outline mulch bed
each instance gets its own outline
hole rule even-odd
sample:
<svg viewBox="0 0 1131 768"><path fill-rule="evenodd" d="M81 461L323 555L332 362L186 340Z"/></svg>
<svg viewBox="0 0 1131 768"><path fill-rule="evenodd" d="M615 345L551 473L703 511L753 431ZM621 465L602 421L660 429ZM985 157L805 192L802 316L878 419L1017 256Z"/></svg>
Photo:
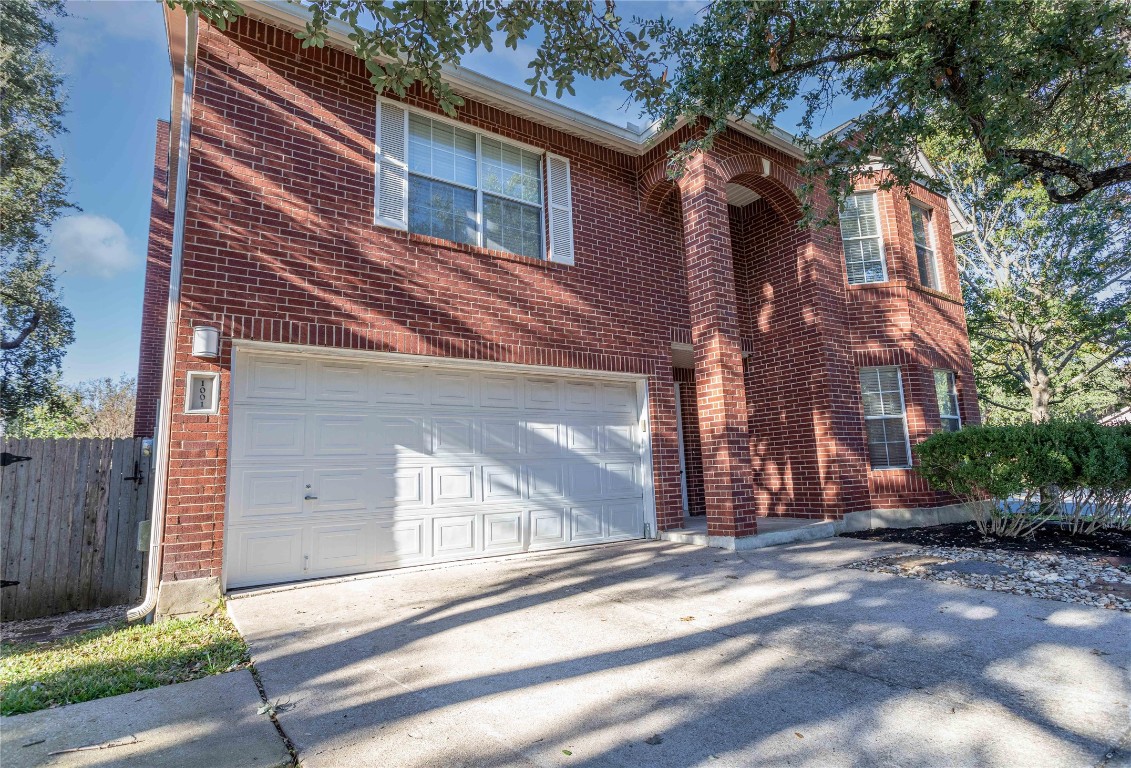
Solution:
<svg viewBox="0 0 1131 768"><path fill-rule="evenodd" d="M1062 526L1047 524L1036 530L1030 538L1024 539L987 537L981 534L973 522L914 528L896 529L892 528L876 529L841 534L842 537L934 547L963 547L976 549L1034 553L1041 552L1070 555L1126 559L1121 565L1131 565L1131 532L1104 529L1089 535L1072 535Z"/></svg>

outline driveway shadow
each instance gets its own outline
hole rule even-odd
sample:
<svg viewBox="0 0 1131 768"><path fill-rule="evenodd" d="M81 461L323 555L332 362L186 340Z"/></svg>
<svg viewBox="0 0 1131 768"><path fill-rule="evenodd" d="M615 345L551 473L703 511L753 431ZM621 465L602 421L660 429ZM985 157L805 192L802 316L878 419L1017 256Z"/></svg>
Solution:
<svg viewBox="0 0 1131 768"><path fill-rule="evenodd" d="M294 704L279 720L297 746L304 766L355 764L406 765L979 765L1096 765L1127 733L1130 618L1125 614L844 569L853 560L907 549L901 546L835 539L741 553L655 542L636 542L529 557L486 560L231 599L229 609L248 641L269 697Z"/></svg>

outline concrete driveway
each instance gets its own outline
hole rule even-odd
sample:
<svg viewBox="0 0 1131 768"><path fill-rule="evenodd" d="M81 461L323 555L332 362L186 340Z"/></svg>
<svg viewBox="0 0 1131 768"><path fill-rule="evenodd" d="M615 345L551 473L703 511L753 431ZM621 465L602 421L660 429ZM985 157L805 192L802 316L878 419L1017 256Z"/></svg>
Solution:
<svg viewBox="0 0 1131 768"><path fill-rule="evenodd" d="M280 702L279 722L298 748L302 766L692 766L1122 766L1131 764L1128 751L1131 618L1126 614L840 568L855 559L906 550L902 545L831 539L737 554L687 545L641 542L501 560L495 559L239 597L228 608L249 643L269 699Z"/></svg>

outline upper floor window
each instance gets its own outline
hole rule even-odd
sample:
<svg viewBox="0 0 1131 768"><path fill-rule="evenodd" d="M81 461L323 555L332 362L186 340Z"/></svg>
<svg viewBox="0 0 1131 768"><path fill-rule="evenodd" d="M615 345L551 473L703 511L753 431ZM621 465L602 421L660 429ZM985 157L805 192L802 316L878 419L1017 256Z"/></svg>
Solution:
<svg viewBox="0 0 1131 768"><path fill-rule="evenodd" d="M911 466L910 444L908 438L905 406L899 368L894 366L861 368L860 377L871 469L905 468Z"/></svg>
<svg viewBox="0 0 1131 768"><path fill-rule="evenodd" d="M955 374L948 370L937 369L933 371L936 396L943 431L958 431L961 427L961 422Z"/></svg>
<svg viewBox="0 0 1131 768"><path fill-rule="evenodd" d="M376 223L459 243L475 245L531 257L572 263L574 257L568 159L538 152L381 99L378 107Z"/></svg>
<svg viewBox="0 0 1131 768"><path fill-rule="evenodd" d="M887 281L875 192L851 194L844 202L840 215L840 225L848 279L849 284L875 283Z"/></svg>
<svg viewBox="0 0 1131 768"><path fill-rule="evenodd" d="M936 290L941 290L941 284L938 272L932 229L932 210L912 202L910 207L912 226L919 271L920 280L923 285Z"/></svg>

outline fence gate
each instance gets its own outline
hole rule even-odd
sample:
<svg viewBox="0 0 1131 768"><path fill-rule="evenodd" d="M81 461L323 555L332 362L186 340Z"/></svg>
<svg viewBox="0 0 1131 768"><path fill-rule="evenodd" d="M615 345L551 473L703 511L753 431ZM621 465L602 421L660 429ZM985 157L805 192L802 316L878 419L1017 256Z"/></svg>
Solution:
<svg viewBox="0 0 1131 768"><path fill-rule="evenodd" d="M0 438L0 565L3 585L0 589L0 616L5 621L32 618L140 601L147 554L138 550L139 526L147 518L152 484L152 458L149 439L47 439L17 440Z"/></svg>

